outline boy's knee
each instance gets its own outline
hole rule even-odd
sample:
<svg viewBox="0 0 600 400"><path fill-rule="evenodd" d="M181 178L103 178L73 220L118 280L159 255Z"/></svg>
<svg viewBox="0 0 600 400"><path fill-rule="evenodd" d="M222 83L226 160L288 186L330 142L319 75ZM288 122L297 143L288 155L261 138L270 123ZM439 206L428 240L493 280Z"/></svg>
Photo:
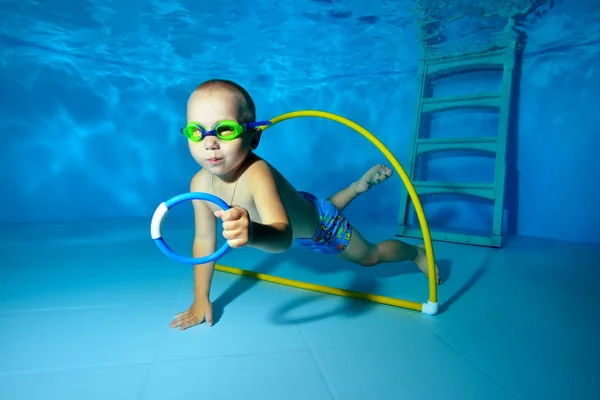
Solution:
<svg viewBox="0 0 600 400"><path fill-rule="evenodd" d="M363 256L359 261L358 259L358 264L364 267L372 267L378 264L379 262L379 258L377 252L373 251L372 251L367 254L367 255Z"/></svg>

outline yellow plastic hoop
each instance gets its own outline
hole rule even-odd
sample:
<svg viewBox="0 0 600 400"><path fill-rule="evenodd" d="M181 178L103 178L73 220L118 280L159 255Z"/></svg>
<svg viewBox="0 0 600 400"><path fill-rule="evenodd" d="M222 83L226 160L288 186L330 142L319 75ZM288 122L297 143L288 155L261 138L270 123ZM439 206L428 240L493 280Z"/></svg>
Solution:
<svg viewBox="0 0 600 400"><path fill-rule="evenodd" d="M284 114L271 119L272 125L261 126L261 130L265 130L274 125L285 120L302 117L320 117L338 122L356 131L362 135L379 149L392 165L402 180L414 205L423 235L428 266L429 288L429 299L427 303L421 303L368 293L359 292L303 282L217 264L214 269L224 272L251 277L261 280L298 288L341 296L364 299L374 302L420 311L427 314L436 314L438 309L436 275L433 248L429 229L423 209L414 187L408 176L399 162L386 146L371 133L351 120L332 113L312 110L303 110Z"/></svg>

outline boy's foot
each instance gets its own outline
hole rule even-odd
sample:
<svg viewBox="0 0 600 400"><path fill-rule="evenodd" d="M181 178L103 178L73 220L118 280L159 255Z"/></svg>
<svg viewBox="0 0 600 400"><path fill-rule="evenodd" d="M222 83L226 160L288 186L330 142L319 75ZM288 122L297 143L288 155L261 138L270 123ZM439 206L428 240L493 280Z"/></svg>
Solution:
<svg viewBox="0 0 600 400"><path fill-rule="evenodd" d="M422 272L428 277L428 265L427 258L424 245L417 245L417 256L414 261ZM443 283L439 275L439 271L436 263L435 262L436 280L437 284L439 285Z"/></svg>
<svg viewBox="0 0 600 400"><path fill-rule="evenodd" d="M384 165L380 164L373 167L362 176L355 184L356 193L360 194L365 192L373 186L382 182L389 178L392 174L392 170Z"/></svg>

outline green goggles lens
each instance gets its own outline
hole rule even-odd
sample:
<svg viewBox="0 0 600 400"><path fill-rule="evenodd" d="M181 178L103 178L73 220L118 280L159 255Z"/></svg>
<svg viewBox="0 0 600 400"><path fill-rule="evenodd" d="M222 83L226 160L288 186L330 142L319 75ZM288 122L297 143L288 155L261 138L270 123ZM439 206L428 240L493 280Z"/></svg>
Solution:
<svg viewBox="0 0 600 400"><path fill-rule="evenodd" d="M245 129L242 125L234 121L221 121L216 124L211 131L201 124L196 122L190 122L186 127L182 128L182 134L190 140L196 142L200 142L207 136L215 136L222 140L230 141L235 139L243 133Z"/></svg>

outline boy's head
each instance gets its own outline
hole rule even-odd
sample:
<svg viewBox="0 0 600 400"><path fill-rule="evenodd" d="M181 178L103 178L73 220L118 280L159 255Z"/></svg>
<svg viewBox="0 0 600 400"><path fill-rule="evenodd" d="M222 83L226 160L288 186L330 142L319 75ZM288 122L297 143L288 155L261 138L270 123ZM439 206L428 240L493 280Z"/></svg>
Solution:
<svg viewBox="0 0 600 400"><path fill-rule="evenodd" d="M233 81L221 79L213 79L204 82L197 86L192 95L195 93L210 94L224 94L224 93L232 95L236 105L238 117L237 121L240 123L254 122L256 118L255 113L255 105L253 100L249 93L241 86Z"/></svg>
<svg viewBox="0 0 600 400"><path fill-rule="evenodd" d="M241 124L255 121L255 105L251 97L246 90L237 84L227 80L216 79L207 81L199 85L190 96L187 105L187 123L197 123L202 125L206 130L211 131L220 121L231 120ZM188 140L190 151L195 160L204 168L217 175L223 175L238 168L245 159L250 151L257 148L260 140L260 130L249 128L238 137L232 140L221 139L213 135L204 137L200 142Z"/></svg>

